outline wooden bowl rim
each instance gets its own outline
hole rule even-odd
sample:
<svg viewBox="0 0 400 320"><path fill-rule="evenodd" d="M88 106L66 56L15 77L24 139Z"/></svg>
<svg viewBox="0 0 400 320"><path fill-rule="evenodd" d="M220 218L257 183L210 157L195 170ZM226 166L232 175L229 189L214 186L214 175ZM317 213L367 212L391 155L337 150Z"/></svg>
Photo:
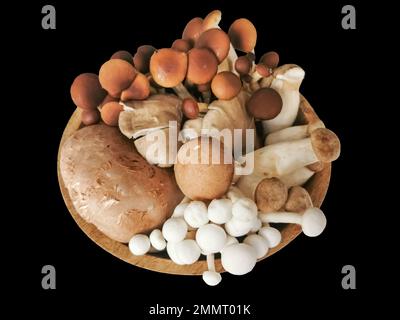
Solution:
<svg viewBox="0 0 400 320"><path fill-rule="evenodd" d="M82 127L80 119L81 115L81 111L76 109L68 122L61 139L58 152L57 165L57 171L59 183L63 199L70 213L77 224L89 238L106 251L118 258L130 264L153 271L170 274L189 275L201 275L207 268L206 260L200 260L191 265L178 265L168 258L160 255L162 254L147 254L143 256L135 256L130 253L127 244L120 243L109 238L102 233L93 225L82 219L74 207L71 200L69 193L64 184L60 171L60 150L65 140L77 130ZM328 164L322 171L317 173L306 183L305 187L309 192L315 206L320 207L326 195L329 185L331 173L331 164ZM270 249L267 255L258 260L259 261L269 257L283 248L296 238L301 232L300 226L292 224L287 224L281 229L282 239L281 243L274 248ZM296 123L307 123L308 119L315 118L316 114L314 110L305 98L301 96L299 115ZM220 272L224 272L220 259L216 257L215 262L216 271Z"/></svg>

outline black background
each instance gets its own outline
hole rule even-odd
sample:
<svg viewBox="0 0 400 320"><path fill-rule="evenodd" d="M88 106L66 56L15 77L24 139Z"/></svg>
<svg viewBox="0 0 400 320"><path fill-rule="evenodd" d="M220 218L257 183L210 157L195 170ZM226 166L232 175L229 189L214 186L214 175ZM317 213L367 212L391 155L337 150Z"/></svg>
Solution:
<svg viewBox="0 0 400 320"><path fill-rule="evenodd" d="M33 103L29 106L26 118L29 130L35 139L26 139L23 145L30 159L19 158L20 165L28 182L26 198L18 203L24 218L25 240L19 258L24 259L22 291L41 301L36 306L36 310L45 310L50 305L63 305L65 313L82 307L90 311L127 311L131 319L143 319L149 307L156 304L182 305L189 306L196 303L224 304L229 303L252 304L253 318L264 318L273 312L303 316L313 315L315 306L323 307L326 313L339 315L345 310L356 313L361 308L367 311L374 306L365 302L371 290L372 274L367 256L377 245L365 230L370 224L368 218L374 208L373 195L369 193L368 180L362 165L368 142L362 132L362 125L368 125L370 106L364 97L367 92L371 68L367 67L372 25L365 4L353 2L357 12L357 30L343 30L341 26L341 9L347 2L281 2L223 1L163 2L147 1L75 3L49 1L51 2L23 5L21 9L27 17L24 21L26 32L25 58L29 59L29 85L26 89ZM322 207L328 219L327 229L317 238L299 237L283 250L257 265L251 273L241 277L224 274L221 284L216 287L207 287L199 277L175 276L156 273L132 266L110 255L88 239L75 223L65 206L59 190L56 167L58 145L64 128L74 108L68 92L75 75L85 72L98 72L99 68L115 51L123 49L134 53L138 45L149 44L159 48L170 46L174 39L179 38L187 21L196 16L204 16L213 9L221 9L223 14L221 26L225 31L236 18L246 17L254 23L258 32L257 55L273 49L281 54L281 63L296 63L304 68L306 75L301 90L327 126L338 134L342 143L342 156L334 163L330 187ZM43 30L41 26L41 9L44 4L54 4L57 12L57 30ZM41 267L46 264L55 265L57 272L57 289L44 291L41 287ZM343 290L341 286L341 268L348 264L355 265L357 272L357 290ZM98 302L87 303L92 298Z"/></svg>

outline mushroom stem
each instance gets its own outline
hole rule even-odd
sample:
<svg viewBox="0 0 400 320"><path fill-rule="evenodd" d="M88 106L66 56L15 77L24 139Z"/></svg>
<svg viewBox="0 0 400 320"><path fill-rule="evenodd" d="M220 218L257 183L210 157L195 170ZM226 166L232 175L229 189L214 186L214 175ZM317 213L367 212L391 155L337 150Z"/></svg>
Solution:
<svg viewBox="0 0 400 320"><path fill-rule="evenodd" d="M286 141L290 141L303 139L308 137L313 131L319 128L325 128L324 123L319 119L314 122L304 125L300 125L286 128L273 132L267 135L265 139L265 145L268 145Z"/></svg>
<svg viewBox="0 0 400 320"><path fill-rule="evenodd" d="M293 223L301 225L303 233L309 237L313 237L317 236L322 233L326 226L326 218L323 212L318 208L310 207L301 214L292 212L277 212L263 213L259 214L259 218L260 218L262 222L271 223Z"/></svg>
<svg viewBox="0 0 400 320"><path fill-rule="evenodd" d="M245 197L245 196L240 189L234 186L231 186L228 191L226 195L226 197L232 201L232 204L241 198Z"/></svg>
<svg viewBox="0 0 400 320"><path fill-rule="evenodd" d="M306 167L302 167L288 174L280 176L279 179L288 187L296 186L300 186L304 184L313 176L315 172Z"/></svg>
<svg viewBox="0 0 400 320"><path fill-rule="evenodd" d="M263 223L288 223L301 224L302 222L302 217L299 213L291 212L270 212L268 213L261 213L260 212L259 217Z"/></svg>
<svg viewBox="0 0 400 320"><path fill-rule="evenodd" d="M208 269L209 271L213 271L215 272L214 254L213 253L211 254L207 254L206 259L207 257L207 263Z"/></svg>
<svg viewBox="0 0 400 320"><path fill-rule="evenodd" d="M231 43L230 45L230 49L227 58L226 57L229 67L229 71L233 72L234 74L239 75L235 68L235 63L238 57L236 52Z"/></svg>
<svg viewBox="0 0 400 320"><path fill-rule="evenodd" d="M188 98L195 100L194 98L189 92L185 86L181 83L180 83L174 87L173 88L174 91L182 100Z"/></svg>

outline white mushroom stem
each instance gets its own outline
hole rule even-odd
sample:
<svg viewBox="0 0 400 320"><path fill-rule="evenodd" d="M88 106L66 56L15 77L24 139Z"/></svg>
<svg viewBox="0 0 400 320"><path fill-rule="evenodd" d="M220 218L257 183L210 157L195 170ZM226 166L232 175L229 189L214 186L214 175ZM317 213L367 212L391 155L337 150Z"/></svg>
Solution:
<svg viewBox="0 0 400 320"><path fill-rule="evenodd" d="M172 88L177 95L183 100L183 99L188 98L192 99L196 101L196 100L189 92L185 86L181 83L178 84L178 85Z"/></svg>
<svg viewBox="0 0 400 320"><path fill-rule="evenodd" d="M218 66L217 73L219 73L223 71L231 71L229 62L228 58L225 58Z"/></svg>
<svg viewBox="0 0 400 320"><path fill-rule="evenodd" d="M214 254L207 254L206 259L207 257L207 262L208 270L210 271L214 271L215 273L215 267Z"/></svg>
<svg viewBox="0 0 400 320"><path fill-rule="evenodd" d="M230 49L227 58L226 58L229 64L229 70L235 74L238 75L238 73L235 68L235 63L238 57L236 52L231 43L230 45Z"/></svg>
<svg viewBox="0 0 400 320"><path fill-rule="evenodd" d="M289 127L293 124L297 116L300 102L300 97L299 88L306 72L297 65L284 65L274 70L273 79L270 85L271 88L275 90L281 95L282 101L282 110L278 116L270 120L266 120L262 121L262 124L265 134ZM266 83L270 83L269 79ZM262 82L260 86L263 86Z"/></svg>
<svg viewBox="0 0 400 320"><path fill-rule="evenodd" d="M319 120L311 124L302 125L294 126L282 129L271 133L266 136L264 143L264 145L268 145L286 141L290 141L303 139L308 137L315 129L321 128L325 128L324 123L320 120Z"/></svg>
<svg viewBox="0 0 400 320"><path fill-rule="evenodd" d="M194 119L190 119L185 122L182 129L180 133L180 137L184 143L185 142L194 139L200 136L201 135L201 131L203 124L203 118L198 118Z"/></svg>
<svg viewBox="0 0 400 320"><path fill-rule="evenodd" d="M255 151L251 154L246 155L244 159L251 159L252 155L254 158L254 174L258 174L267 177L277 177L288 174L298 169L318 161L319 160L313 149L310 137L305 139L284 142L268 145ZM239 180L248 178L250 176L244 176Z"/></svg>
<svg viewBox="0 0 400 320"><path fill-rule="evenodd" d="M236 184L238 189L240 190L243 195L244 196L253 200L255 199L256 190L260 182L264 179L265 179L265 176L254 174L250 175L241 177ZM248 177L245 180L244 177Z"/></svg>
<svg viewBox="0 0 400 320"><path fill-rule="evenodd" d="M282 175L278 178L288 187L297 186L300 186L304 184L313 176L315 172L311 170L306 167L302 167L298 169L297 169L292 172L288 174Z"/></svg>
<svg viewBox="0 0 400 320"><path fill-rule="evenodd" d="M291 212L277 212L263 213L259 214L259 218L264 222L269 223L292 223L296 224L301 225L303 233L309 237L313 237L317 236L322 233L326 226L326 218L323 212L318 208L312 207L305 210L303 214Z"/></svg>

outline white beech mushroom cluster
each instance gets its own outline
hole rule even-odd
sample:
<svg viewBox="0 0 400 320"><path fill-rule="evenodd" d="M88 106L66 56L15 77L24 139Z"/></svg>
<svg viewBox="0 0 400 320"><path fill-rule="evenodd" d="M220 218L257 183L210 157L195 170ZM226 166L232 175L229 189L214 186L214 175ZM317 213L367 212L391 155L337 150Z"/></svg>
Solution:
<svg viewBox="0 0 400 320"><path fill-rule="evenodd" d="M181 38L174 41L171 47L157 49L149 45L140 46L133 56L125 51L119 51L100 67L99 75L83 74L76 78L71 88L72 100L82 111L82 122L88 126L101 120L107 125L118 126L123 135L133 140L137 150L149 163L163 167L174 167L175 179L185 197L172 214L160 227L149 234L136 234L129 242L129 248L133 255L144 255L150 252L166 251L172 261L179 265L191 265L205 255L208 267L203 274L203 280L210 286L218 285L222 276L216 272L214 261L215 255L220 255L223 268L233 275L244 275L252 270L258 260L266 256L271 248L278 246L281 241L281 234L274 224L288 223L300 225L304 234L311 237L318 236L326 227L326 218L322 211L314 206L307 190L302 187L315 173L322 170L325 164L337 159L340 152L340 143L336 135L326 128L320 118L311 119L307 125L294 125L299 112L300 100L299 88L306 74L302 68L293 64L279 65L279 55L272 51L262 55L257 64L254 50L257 38L256 28L249 20L242 18L234 21L226 33L220 28L221 12L215 9L204 18L195 17L185 26ZM237 147L238 141L227 141L212 134L221 130L250 129L256 131L256 122L263 131L255 133L254 148L240 159L218 164L193 164L191 159L181 160L181 156L192 150L215 153L225 159ZM164 151L155 156L148 156L149 138L160 131L165 131ZM170 120L177 123L179 132L176 150L171 155ZM247 161L254 161L254 170L249 175L239 175L239 170ZM205 148L202 142L209 142Z"/></svg>

